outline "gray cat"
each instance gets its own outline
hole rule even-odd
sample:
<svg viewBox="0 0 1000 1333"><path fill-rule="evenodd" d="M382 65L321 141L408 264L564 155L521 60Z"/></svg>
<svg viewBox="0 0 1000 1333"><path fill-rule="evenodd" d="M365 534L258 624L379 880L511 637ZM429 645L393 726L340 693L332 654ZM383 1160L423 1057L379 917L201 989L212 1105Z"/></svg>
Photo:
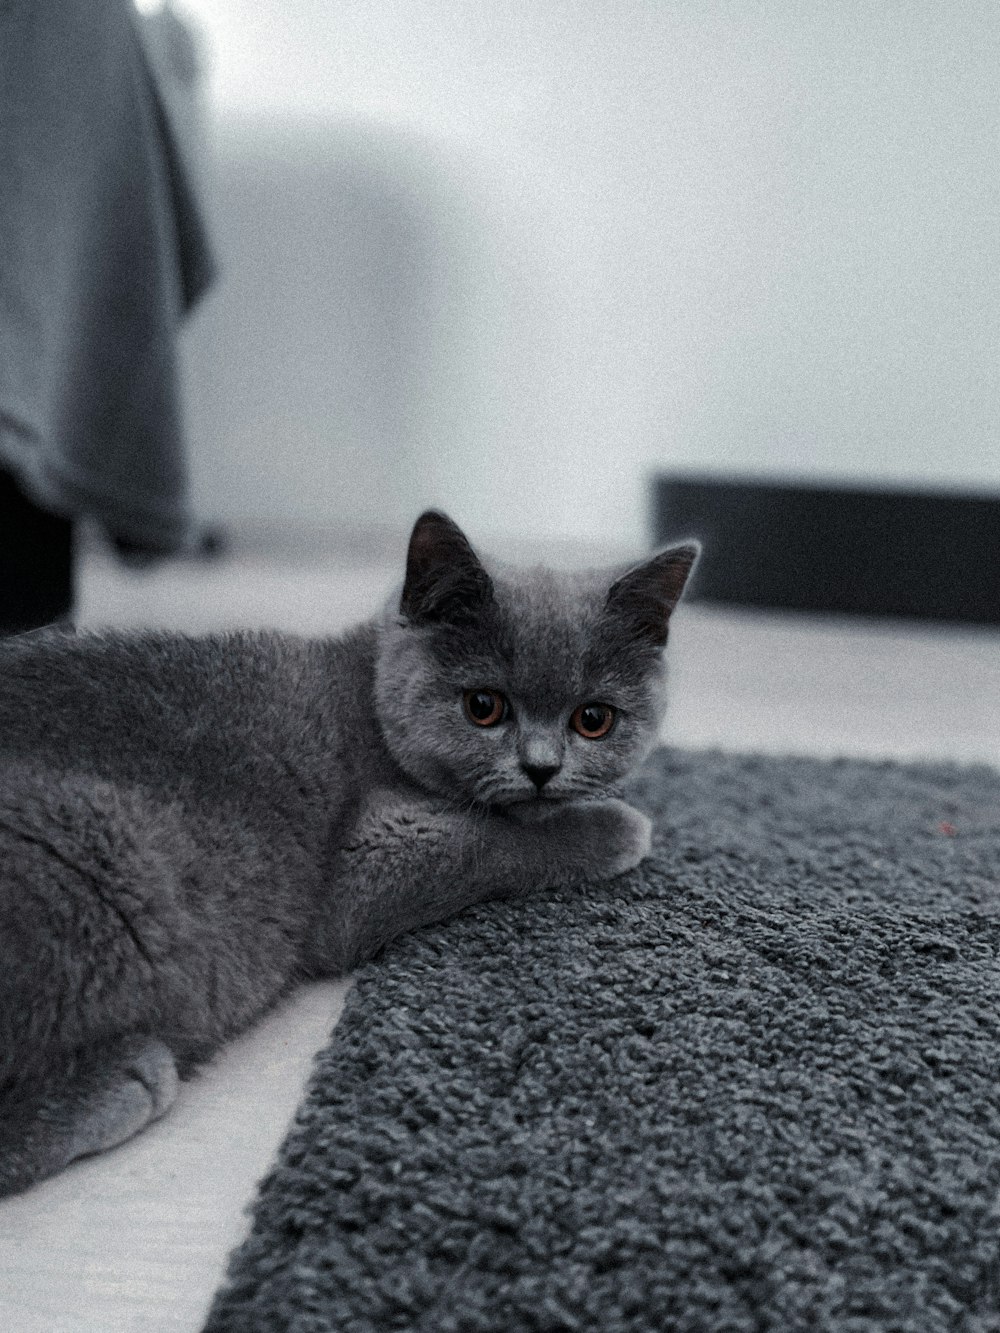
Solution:
<svg viewBox="0 0 1000 1333"><path fill-rule="evenodd" d="M56 631L0 643L0 1195L15 1192L78 1158L119 1144L168 1109L181 1079L302 979L344 975L398 935L487 899L616 875L636 865L648 852L651 826L643 815L610 793L650 750L662 719L667 626L698 551L694 545L676 546L625 572L560 575L542 569L519 574L480 559L451 519L432 510L416 521L401 595L386 614L337 638L310 640L260 631L192 638L164 633L75 635Z"/></svg>

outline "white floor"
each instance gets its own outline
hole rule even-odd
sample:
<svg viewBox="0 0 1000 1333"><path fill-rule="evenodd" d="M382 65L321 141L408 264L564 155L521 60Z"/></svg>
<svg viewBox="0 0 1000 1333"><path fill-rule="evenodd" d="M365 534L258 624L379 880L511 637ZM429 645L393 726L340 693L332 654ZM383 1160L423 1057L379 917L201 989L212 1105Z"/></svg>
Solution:
<svg viewBox="0 0 1000 1333"><path fill-rule="evenodd" d="M229 1251L246 1229L245 1206L291 1119L314 1052L323 1045L340 1012L347 985L317 985L304 990L184 1087L178 1104L160 1124L112 1154L82 1164L25 1195L0 1203L0 1328L16 1333L117 1333L198 1330ZM1000 632L741 612L692 606L677 613L672 643L673 701L665 736L676 744L797 753L939 758L1000 764ZM224 626L266 624L303 632L330 632L377 607L400 575L396 564L239 560L128 573L96 553L86 563L80 589L80 619L84 624L165 625L193 632Z"/></svg>

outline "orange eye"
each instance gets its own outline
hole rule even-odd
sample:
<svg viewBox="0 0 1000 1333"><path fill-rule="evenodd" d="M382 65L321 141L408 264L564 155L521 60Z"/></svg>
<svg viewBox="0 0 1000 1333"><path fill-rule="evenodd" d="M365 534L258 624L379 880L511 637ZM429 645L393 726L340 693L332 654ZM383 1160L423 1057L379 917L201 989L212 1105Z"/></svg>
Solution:
<svg viewBox="0 0 1000 1333"><path fill-rule="evenodd" d="M464 707L466 715L470 722L481 727L492 727L502 720L506 713L506 702L500 693L489 690L471 690L464 693Z"/></svg>
<svg viewBox="0 0 1000 1333"><path fill-rule="evenodd" d="M611 706L601 703L589 703L580 706L573 713L570 724L577 733L587 739L599 739L609 732L615 720L615 711Z"/></svg>

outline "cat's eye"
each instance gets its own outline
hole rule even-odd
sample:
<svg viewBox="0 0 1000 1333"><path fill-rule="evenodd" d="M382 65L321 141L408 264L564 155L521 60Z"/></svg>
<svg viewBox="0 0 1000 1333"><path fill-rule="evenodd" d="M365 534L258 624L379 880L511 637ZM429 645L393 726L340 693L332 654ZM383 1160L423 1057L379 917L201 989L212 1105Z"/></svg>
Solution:
<svg viewBox="0 0 1000 1333"><path fill-rule="evenodd" d="M464 693L464 709L468 720L480 727L491 727L503 720L507 710L506 701L502 695L493 690L469 690Z"/></svg>
<svg viewBox="0 0 1000 1333"><path fill-rule="evenodd" d="M615 720L615 710L609 705L594 702L581 705L575 710L570 720L570 725L581 736L587 739L599 739L609 732Z"/></svg>

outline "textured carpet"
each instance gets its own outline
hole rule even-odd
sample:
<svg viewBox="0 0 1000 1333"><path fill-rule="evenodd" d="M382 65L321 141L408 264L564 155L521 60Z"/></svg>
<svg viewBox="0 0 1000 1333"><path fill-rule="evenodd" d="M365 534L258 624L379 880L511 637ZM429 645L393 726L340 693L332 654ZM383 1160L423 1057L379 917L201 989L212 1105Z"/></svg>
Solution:
<svg viewBox="0 0 1000 1333"><path fill-rule="evenodd" d="M207 1329L333 1331L712 1330L1000 1331L1000 772L663 752L655 755L637 787L637 801L657 817L655 855L636 872L606 885L488 906L399 942L362 971L276 1165L262 1185L251 1236L235 1256Z"/></svg>

